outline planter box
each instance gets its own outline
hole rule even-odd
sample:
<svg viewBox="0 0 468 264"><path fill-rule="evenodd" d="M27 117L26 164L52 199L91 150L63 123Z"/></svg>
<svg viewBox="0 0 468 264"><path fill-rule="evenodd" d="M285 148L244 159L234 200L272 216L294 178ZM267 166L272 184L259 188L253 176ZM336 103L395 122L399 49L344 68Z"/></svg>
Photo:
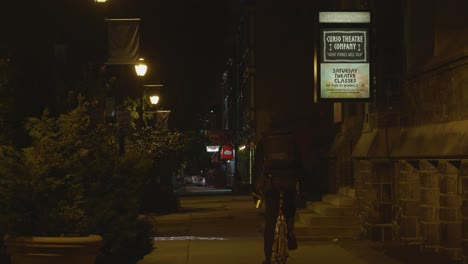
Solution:
<svg viewBox="0 0 468 264"><path fill-rule="evenodd" d="M102 244L102 236L91 235L90 236L80 237L25 237L5 238L5 244L7 255L11 256L11 263L14 264L72 264L94 264L96 256L99 255Z"/></svg>

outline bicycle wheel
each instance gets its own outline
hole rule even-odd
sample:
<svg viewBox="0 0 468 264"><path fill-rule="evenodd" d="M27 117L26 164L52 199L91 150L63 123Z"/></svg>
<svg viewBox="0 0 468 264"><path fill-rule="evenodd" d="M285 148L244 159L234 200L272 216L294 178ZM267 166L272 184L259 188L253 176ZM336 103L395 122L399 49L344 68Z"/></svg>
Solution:
<svg viewBox="0 0 468 264"><path fill-rule="evenodd" d="M274 264L285 264L287 260L288 255L287 238L287 226L286 221L283 215L279 215L277 221L275 228L275 234L273 244L272 254L272 258L271 263Z"/></svg>

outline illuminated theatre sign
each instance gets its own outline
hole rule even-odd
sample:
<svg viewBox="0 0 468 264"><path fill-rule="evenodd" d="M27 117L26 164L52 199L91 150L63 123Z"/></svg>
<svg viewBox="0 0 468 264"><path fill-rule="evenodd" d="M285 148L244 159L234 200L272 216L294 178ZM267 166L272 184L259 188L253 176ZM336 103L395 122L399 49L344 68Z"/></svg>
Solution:
<svg viewBox="0 0 468 264"><path fill-rule="evenodd" d="M319 68L318 84L319 84L318 94L320 99L341 100L369 100L371 97L371 83L369 35L370 17L370 12L319 12L320 37Z"/></svg>

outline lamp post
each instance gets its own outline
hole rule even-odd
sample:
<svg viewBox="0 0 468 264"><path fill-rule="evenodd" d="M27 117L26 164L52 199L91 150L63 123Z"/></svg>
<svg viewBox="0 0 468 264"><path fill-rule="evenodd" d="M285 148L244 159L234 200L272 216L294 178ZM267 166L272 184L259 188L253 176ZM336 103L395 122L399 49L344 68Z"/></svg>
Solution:
<svg viewBox="0 0 468 264"><path fill-rule="evenodd" d="M139 81L139 87L137 87L141 90L140 93L140 100L139 115L140 121L139 119L140 129L142 129L143 125L143 113L144 115L143 108L143 103L144 89L142 84L142 80L145 75L147 71L147 66L144 62L144 58L140 58L135 66L135 71L138 77Z"/></svg>
<svg viewBox="0 0 468 264"><path fill-rule="evenodd" d="M155 124L156 125L158 110L156 109L156 105L160 102L161 98L161 90L163 86L162 84L147 84L149 85L144 85L145 99L149 99L149 101L151 104L149 111L144 111L144 113L151 113L153 116Z"/></svg>

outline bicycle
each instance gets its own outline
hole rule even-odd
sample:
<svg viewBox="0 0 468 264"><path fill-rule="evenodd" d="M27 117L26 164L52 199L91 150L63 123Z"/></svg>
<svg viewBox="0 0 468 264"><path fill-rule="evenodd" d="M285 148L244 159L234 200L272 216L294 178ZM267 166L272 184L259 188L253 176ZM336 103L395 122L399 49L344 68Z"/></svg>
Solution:
<svg viewBox="0 0 468 264"><path fill-rule="evenodd" d="M278 215L276 219L275 229L272 250L271 258L270 260L272 264L286 264L287 259L289 255L288 251L287 224L286 219L283 213L283 191L280 191L280 198L279 202ZM256 208L262 207L263 197L259 193L252 192L251 195L257 200L256 204Z"/></svg>
<svg viewBox="0 0 468 264"><path fill-rule="evenodd" d="M287 224L285 217L283 213L283 191L280 191L280 199L277 219L276 221L274 237L273 244L271 260L271 264L286 264L287 259L289 255L288 252Z"/></svg>

